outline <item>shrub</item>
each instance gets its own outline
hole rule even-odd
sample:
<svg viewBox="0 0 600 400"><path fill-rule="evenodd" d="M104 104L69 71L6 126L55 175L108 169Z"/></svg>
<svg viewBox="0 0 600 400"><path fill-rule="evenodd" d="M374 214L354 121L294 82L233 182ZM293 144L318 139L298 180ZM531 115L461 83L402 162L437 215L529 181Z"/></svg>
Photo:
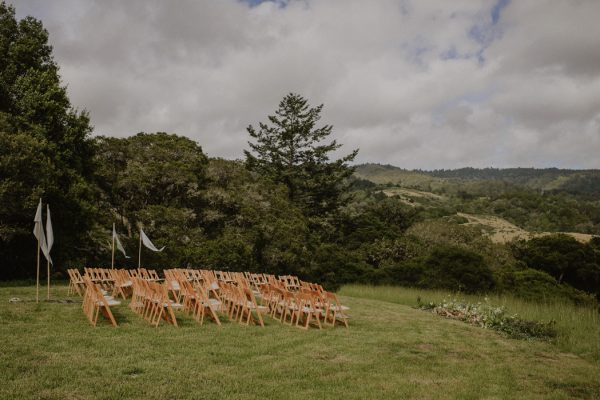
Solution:
<svg viewBox="0 0 600 400"><path fill-rule="evenodd" d="M594 242L587 244L581 243L569 236L562 234L557 234L519 242L512 246L513 252L516 258L526 263L529 268L543 271L551 275L560 283L565 282L576 288L600 295L600 258L594 248Z"/></svg>
<svg viewBox="0 0 600 400"><path fill-rule="evenodd" d="M490 290L495 284L491 269L485 264L482 256L474 252L459 247L451 246L439 246L433 250L429 256L425 259L424 264L425 269L422 284L429 287L436 288L442 288L470 293L486 291Z"/></svg>
<svg viewBox="0 0 600 400"><path fill-rule="evenodd" d="M551 339L557 337L557 332L555 326L555 321L541 322L525 320L521 318L516 314L509 315L504 307L495 307L488 303L486 298L485 303L471 304L454 300L445 299L439 304L433 303L419 304L419 308L425 310L429 310L438 315L458 320L487 329L492 329L506 334L510 337L520 339Z"/></svg>
<svg viewBox="0 0 600 400"><path fill-rule="evenodd" d="M405 286L415 286L422 285L424 278L424 274L425 268L422 262L416 261L409 261L396 265L385 267L384 270L386 277L386 283L399 284Z"/></svg>
<svg viewBox="0 0 600 400"><path fill-rule="evenodd" d="M534 301L546 301L560 299L566 299L576 304L594 306L596 305L596 301L593 295L584 292L576 289L567 284L560 284L550 275L542 271L536 270L530 268L526 268L521 270L512 270L504 271L498 275L498 284L500 290L510 292L521 298Z"/></svg>

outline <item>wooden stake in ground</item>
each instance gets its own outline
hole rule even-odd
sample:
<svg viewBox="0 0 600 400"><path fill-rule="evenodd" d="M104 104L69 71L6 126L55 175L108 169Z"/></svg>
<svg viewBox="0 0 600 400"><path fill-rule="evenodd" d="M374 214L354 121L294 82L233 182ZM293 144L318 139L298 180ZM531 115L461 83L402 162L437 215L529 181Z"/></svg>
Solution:
<svg viewBox="0 0 600 400"><path fill-rule="evenodd" d="M40 263L40 240L38 236L37 245L37 268L36 287L36 302L40 303L39 302L39 293Z"/></svg>
<svg viewBox="0 0 600 400"><path fill-rule="evenodd" d="M35 222L33 233L37 240L37 255L36 290L36 302L39 302L39 298L40 258L40 249L46 253L46 241L43 228L42 221L42 199L40 199L34 219L34 224Z"/></svg>
<svg viewBox="0 0 600 400"><path fill-rule="evenodd" d="M50 300L50 262L51 261L47 260L47 300Z"/></svg>
<svg viewBox="0 0 600 400"><path fill-rule="evenodd" d="M141 268L141 258L142 240L142 229L140 226L140 232L139 247L138 264L138 269Z"/></svg>
<svg viewBox="0 0 600 400"><path fill-rule="evenodd" d="M112 244L112 258L111 269L114 269L115 248L115 223L113 223L113 227Z"/></svg>
<svg viewBox="0 0 600 400"><path fill-rule="evenodd" d="M45 254L47 259L47 299L50 300L50 265L52 261L50 254L51 249L53 245L54 240L53 231L51 220L51 215L50 211L49 204L47 204L47 210L46 233L46 248L47 254Z"/></svg>

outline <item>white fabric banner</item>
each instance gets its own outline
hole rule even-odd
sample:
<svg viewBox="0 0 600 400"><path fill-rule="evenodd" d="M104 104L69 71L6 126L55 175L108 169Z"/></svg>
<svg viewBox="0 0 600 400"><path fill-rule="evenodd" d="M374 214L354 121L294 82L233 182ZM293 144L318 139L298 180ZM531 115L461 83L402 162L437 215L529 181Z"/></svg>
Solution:
<svg viewBox="0 0 600 400"><path fill-rule="evenodd" d="M153 251L158 252L160 252L164 250L165 246L164 245L161 249L157 249L155 246L146 235L143 231L144 230L140 229L142 241L145 246Z"/></svg>
<svg viewBox="0 0 600 400"><path fill-rule="evenodd" d="M116 242L117 246L117 248L125 257L126 258L130 258L126 253L122 244L117 234L115 229L115 225L113 223L113 237Z"/></svg>
<svg viewBox="0 0 600 400"><path fill-rule="evenodd" d="M35 225L34 226L33 234L39 241L40 247L44 255L48 261L52 262L49 256L46 239L43 226L42 217L42 200L40 199L34 220Z"/></svg>
<svg viewBox="0 0 600 400"><path fill-rule="evenodd" d="M53 231L51 220L51 215L48 203L47 206L47 210L46 231L47 250L49 261L52 265L53 263L51 258L49 258L50 254L53 244L54 240Z"/></svg>

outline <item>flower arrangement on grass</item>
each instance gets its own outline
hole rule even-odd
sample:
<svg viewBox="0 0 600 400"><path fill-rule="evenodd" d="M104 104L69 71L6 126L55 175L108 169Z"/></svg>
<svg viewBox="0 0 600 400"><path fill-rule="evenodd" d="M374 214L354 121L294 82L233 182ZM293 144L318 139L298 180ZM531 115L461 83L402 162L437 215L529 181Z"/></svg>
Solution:
<svg viewBox="0 0 600 400"><path fill-rule="evenodd" d="M492 329L506 334L510 337L520 339L537 339L550 340L557 336L556 324L553 320L546 322L532 321L523 319L516 314L509 314L505 307L499 307L489 304L486 297L484 303L479 302L475 304L459 301L455 299L445 299L441 302L436 304L436 302L422 303L420 298L417 298L418 308L425 310L430 310L434 313L443 317L455 319L477 326L487 329Z"/></svg>

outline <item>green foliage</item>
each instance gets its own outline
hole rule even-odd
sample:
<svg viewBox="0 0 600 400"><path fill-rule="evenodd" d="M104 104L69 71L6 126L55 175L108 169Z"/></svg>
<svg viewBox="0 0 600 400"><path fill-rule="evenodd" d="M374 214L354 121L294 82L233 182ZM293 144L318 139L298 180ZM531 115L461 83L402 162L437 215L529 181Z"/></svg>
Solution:
<svg viewBox="0 0 600 400"><path fill-rule="evenodd" d="M207 159L198 143L184 137L160 132L155 134L140 133L129 138L123 139L103 137L98 137L95 161L97 168L97 181L101 189L106 193L111 204L120 205L122 214L130 214L133 210L150 205L159 205L179 207L191 207L199 204L200 196Z"/></svg>
<svg viewBox="0 0 600 400"><path fill-rule="evenodd" d="M550 302L559 299L566 300L576 304L590 306L596 306L597 302L594 296L583 291L578 290L567 284L559 284L556 279L547 273L542 271L530 268L522 269L508 269L501 271L498 275L498 290L514 294L514 295L527 300L541 302Z"/></svg>
<svg viewBox="0 0 600 400"><path fill-rule="evenodd" d="M474 252L459 247L447 246L440 246L432 251L432 253L425 259L424 264L426 268L425 273L425 277L427 284L434 288L442 288L467 292L467 293L488 291L493 288L495 283L491 269L485 264L482 256Z"/></svg>
<svg viewBox="0 0 600 400"><path fill-rule="evenodd" d="M415 237L422 242L429 252L439 245L457 246L466 250L473 251L479 254L483 257L486 264L494 271L498 271L513 265L516 261L511 251L505 246L491 242L489 238L485 237L482 233L480 229L474 226L462 225L460 220L455 222L455 220L445 218L443 219L427 220L416 223L407 230L407 233Z"/></svg>
<svg viewBox="0 0 600 400"><path fill-rule="evenodd" d="M168 267L198 262L200 258L198 248L204 242L203 230L199 223L206 168L208 160L197 143L187 138L160 132L155 134L140 133L125 139L101 137L96 138L96 150L94 161L96 172L94 179L101 192L103 213L97 222L105 228L97 231L102 237L110 238L109 229L114 221L118 221L117 230L123 233L122 238L133 258L126 261L118 254L119 264L126 266L137 265L137 251L139 244L139 229L142 225L146 233L159 246L167 246L161 254L143 250L143 265L158 265ZM106 251L102 257L85 260L89 263L106 263L110 252ZM98 236L97 241L103 240Z"/></svg>
<svg viewBox="0 0 600 400"><path fill-rule="evenodd" d="M419 304L419 307L424 310L429 310L438 315L458 320L487 329L492 329L506 334L510 337L520 339L552 339L557 336L556 323L555 321L544 322L525 320L521 318L516 314L509 315L505 307L497 307L489 304L486 298L484 303L479 302L475 304L468 303L454 299L446 299L438 304L432 302L425 304Z"/></svg>
<svg viewBox="0 0 600 400"><path fill-rule="evenodd" d="M565 282L574 287L600 296L600 254L594 246L595 242L588 244L581 243L569 236L560 234L536 238L526 242L521 241L512 246L515 257L523 261L528 267L546 272L554 278L559 284Z"/></svg>
<svg viewBox="0 0 600 400"><path fill-rule="evenodd" d="M312 281L320 282L327 290L337 290L342 284L357 281L364 273L365 266L358 253L352 252L348 253L339 245L323 243L316 246L312 258L310 269L302 272L301 275Z"/></svg>
<svg viewBox="0 0 600 400"><path fill-rule="evenodd" d="M394 198L389 198L385 197L379 199L371 198L360 203L356 202L343 209L336 224L338 228L338 242L350 249L356 249L368 243L383 239L392 239L399 238L418 218L417 210L402 204L401 202Z"/></svg>
<svg viewBox="0 0 600 400"><path fill-rule="evenodd" d="M330 153L342 147L334 140L326 144L321 143L331 134L333 128L329 124L316 129L323 106L309 108L308 101L299 95L291 93L284 97L274 115L268 116L269 124L260 122L258 131L251 124L247 129L250 136L255 142L249 142L250 151L245 150L246 164L249 170L254 171L278 183L282 183L287 187L290 200L300 206L307 215L323 216L336 210L340 206L341 198L347 187L347 180L355 170L346 164L354 159L358 150L335 161L329 161Z"/></svg>
<svg viewBox="0 0 600 400"><path fill-rule="evenodd" d="M414 188L443 195L435 205L428 205L422 198L416 203L428 206L426 211L431 218L454 214L458 211L476 214L492 214L504 218L526 230L535 231L567 231L600 234L600 193L597 188L600 177L600 171L596 170L579 171L579 170L517 168L509 169L482 169L466 168L455 170L411 171L387 165L365 164L356 167L356 176L378 184L391 183L391 187Z"/></svg>
<svg viewBox="0 0 600 400"><path fill-rule="evenodd" d="M58 69L52 57L47 32L40 22L29 16L17 22L14 9L2 2L0 7L0 255L3 260L3 277L32 276L35 271L35 240L31 234L33 213L40 196L52 206L53 226L57 240L52 252L55 265L59 266L81 254L92 250L84 240L90 230L95 212L95 188L90 182L92 167L90 160L94 150L89 135L91 130L87 113L74 110L58 75Z"/></svg>
<svg viewBox="0 0 600 400"><path fill-rule="evenodd" d="M228 237L232 237L234 242L241 242L245 244L234 247L226 246L230 250L236 249L243 250L234 257L248 257L237 265L230 263L226 265L229 269L238 270L245 264L250 271L265 271L271 273L298 273L301 267L309 262L307 250L308 232L307 221L298 208L289 201L284 187L273 183L247 171L242 164L238 162L217 159L210 162L207 172L207 189L203 193L202 221L208 235L217 247L217 241L229 241ZM249 256L244 249L252 249ZM218 268L220 264L208 264Z"/></svg>

